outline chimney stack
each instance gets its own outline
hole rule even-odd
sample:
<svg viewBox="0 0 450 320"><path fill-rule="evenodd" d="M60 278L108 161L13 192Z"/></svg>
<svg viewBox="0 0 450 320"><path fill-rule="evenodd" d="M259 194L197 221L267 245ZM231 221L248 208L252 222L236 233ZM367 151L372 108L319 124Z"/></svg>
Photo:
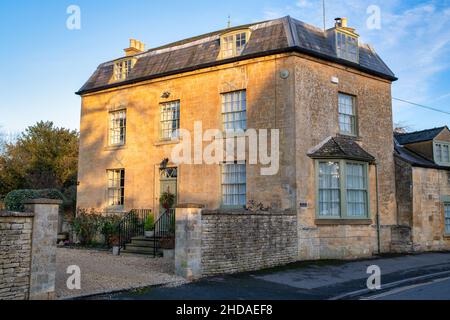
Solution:
<svg viewBox="0 0 450 320"><path fill-rule="evenodd" d="M142 42L134 39L130 39L130 47L125 49L124 50L126 54L126 56L130 56L141 53L145 51L145 44Z"/></svg>
<svg viewBox="0 0 450 320"><path fill-rule="evenodd" d="M348 28L348 19L344 17L345 18L341 18L339 17L335 19L336 22L335 27L338 28Z"/></svg>

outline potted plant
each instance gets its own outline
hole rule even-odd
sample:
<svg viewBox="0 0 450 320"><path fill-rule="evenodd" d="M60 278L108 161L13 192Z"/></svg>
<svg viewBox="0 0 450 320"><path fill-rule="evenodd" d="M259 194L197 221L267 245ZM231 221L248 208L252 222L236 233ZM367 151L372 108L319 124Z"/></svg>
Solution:
<svg viewBox="0 0 450 320"><path fill-rule="evenodd" d="M175 237L171 236L166 236L160 240L160 247L163 252L163 257L167 259L173 259L175 256Z"/></svg>
<svg viewBox="0 0 450 320"><path fill-rule="evenodd" d="M154 237L154 218L153 214L149 214L151 215L148 215L145 221L144 228L145 237L147 238L151 238Z"/></svg>
<svg viewBox="0 0 450 320"><path fill-rule="evenodd" d="M110 242L112 246L113 249L112 250L114 256L119 256L120 254L120 239L118 235L116 234L115 234L110 237Z"/></svg>

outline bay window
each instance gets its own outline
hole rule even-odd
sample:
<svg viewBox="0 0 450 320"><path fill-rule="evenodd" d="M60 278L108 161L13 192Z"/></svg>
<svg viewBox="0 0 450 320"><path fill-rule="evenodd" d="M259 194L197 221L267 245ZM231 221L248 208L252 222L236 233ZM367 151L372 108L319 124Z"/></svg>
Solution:
<svg viewBox="0 0 450 320"><path fill-rule="evenodd" d="M356 161L338 160L320 160L316 161L317 169L317 214L319 218L326 219L367 219L369 216L369 201L368 178L368 164Z"/></svg>

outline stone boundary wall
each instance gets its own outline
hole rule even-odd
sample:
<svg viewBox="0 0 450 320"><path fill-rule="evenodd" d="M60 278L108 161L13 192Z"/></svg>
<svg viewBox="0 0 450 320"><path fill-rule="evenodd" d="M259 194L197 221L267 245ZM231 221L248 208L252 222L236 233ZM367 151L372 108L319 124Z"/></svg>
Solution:
<svg viewBox="0 0 450 320"><path fill-rule="evenodd" d="M59 206L62 202L57 200L37 199L25 202L25 208L27 212L23 213L0 211L0 300L49 300L54 299L56 270L56 248Z"/></svg>
<svg viewBox="0 0 450 320"><path fill-rule="evenodd" d="M212 275L227 274L258 270L287 264L298 260L297 215L292 211L268 212L259 212L224 210L215 211L209 210L204 210L202 205L192 204L181 204L176 206L176 233L175 266L176 274L190 280L194 280Z"/></svg>
<svg viewBox="0 0 450 320"><path fill-rule="evenodd" d="M28 300L29 294L30 273L31 259L32 228L34 213L21 213L1 211L0 214L0 300Z"/></svg>
<svg viewBox="0 0 450 320"><path fill-rule="evenodd" d="M201 252L202 274L204 276L252 271L287 264L298 260L297 215L292 212L262 212L202 211L202 243Z"/></svg>

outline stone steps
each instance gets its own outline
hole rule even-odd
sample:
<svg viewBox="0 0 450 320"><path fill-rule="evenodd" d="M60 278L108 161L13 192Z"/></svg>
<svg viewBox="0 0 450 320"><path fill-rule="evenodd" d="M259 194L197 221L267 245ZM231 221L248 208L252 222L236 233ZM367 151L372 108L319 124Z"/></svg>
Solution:
<svg viewBox="0 0 450 320"><path fill-rule="evenodd" d="M135 237L131 239L131 243L130 243L126 245L124 250L121 251L122 254L132 254L149 255L153 256L155 241L159 241L159 239L150 238L142 237ZM161 256L161 252L159 249L156 254L157 256Z"/></svg>

